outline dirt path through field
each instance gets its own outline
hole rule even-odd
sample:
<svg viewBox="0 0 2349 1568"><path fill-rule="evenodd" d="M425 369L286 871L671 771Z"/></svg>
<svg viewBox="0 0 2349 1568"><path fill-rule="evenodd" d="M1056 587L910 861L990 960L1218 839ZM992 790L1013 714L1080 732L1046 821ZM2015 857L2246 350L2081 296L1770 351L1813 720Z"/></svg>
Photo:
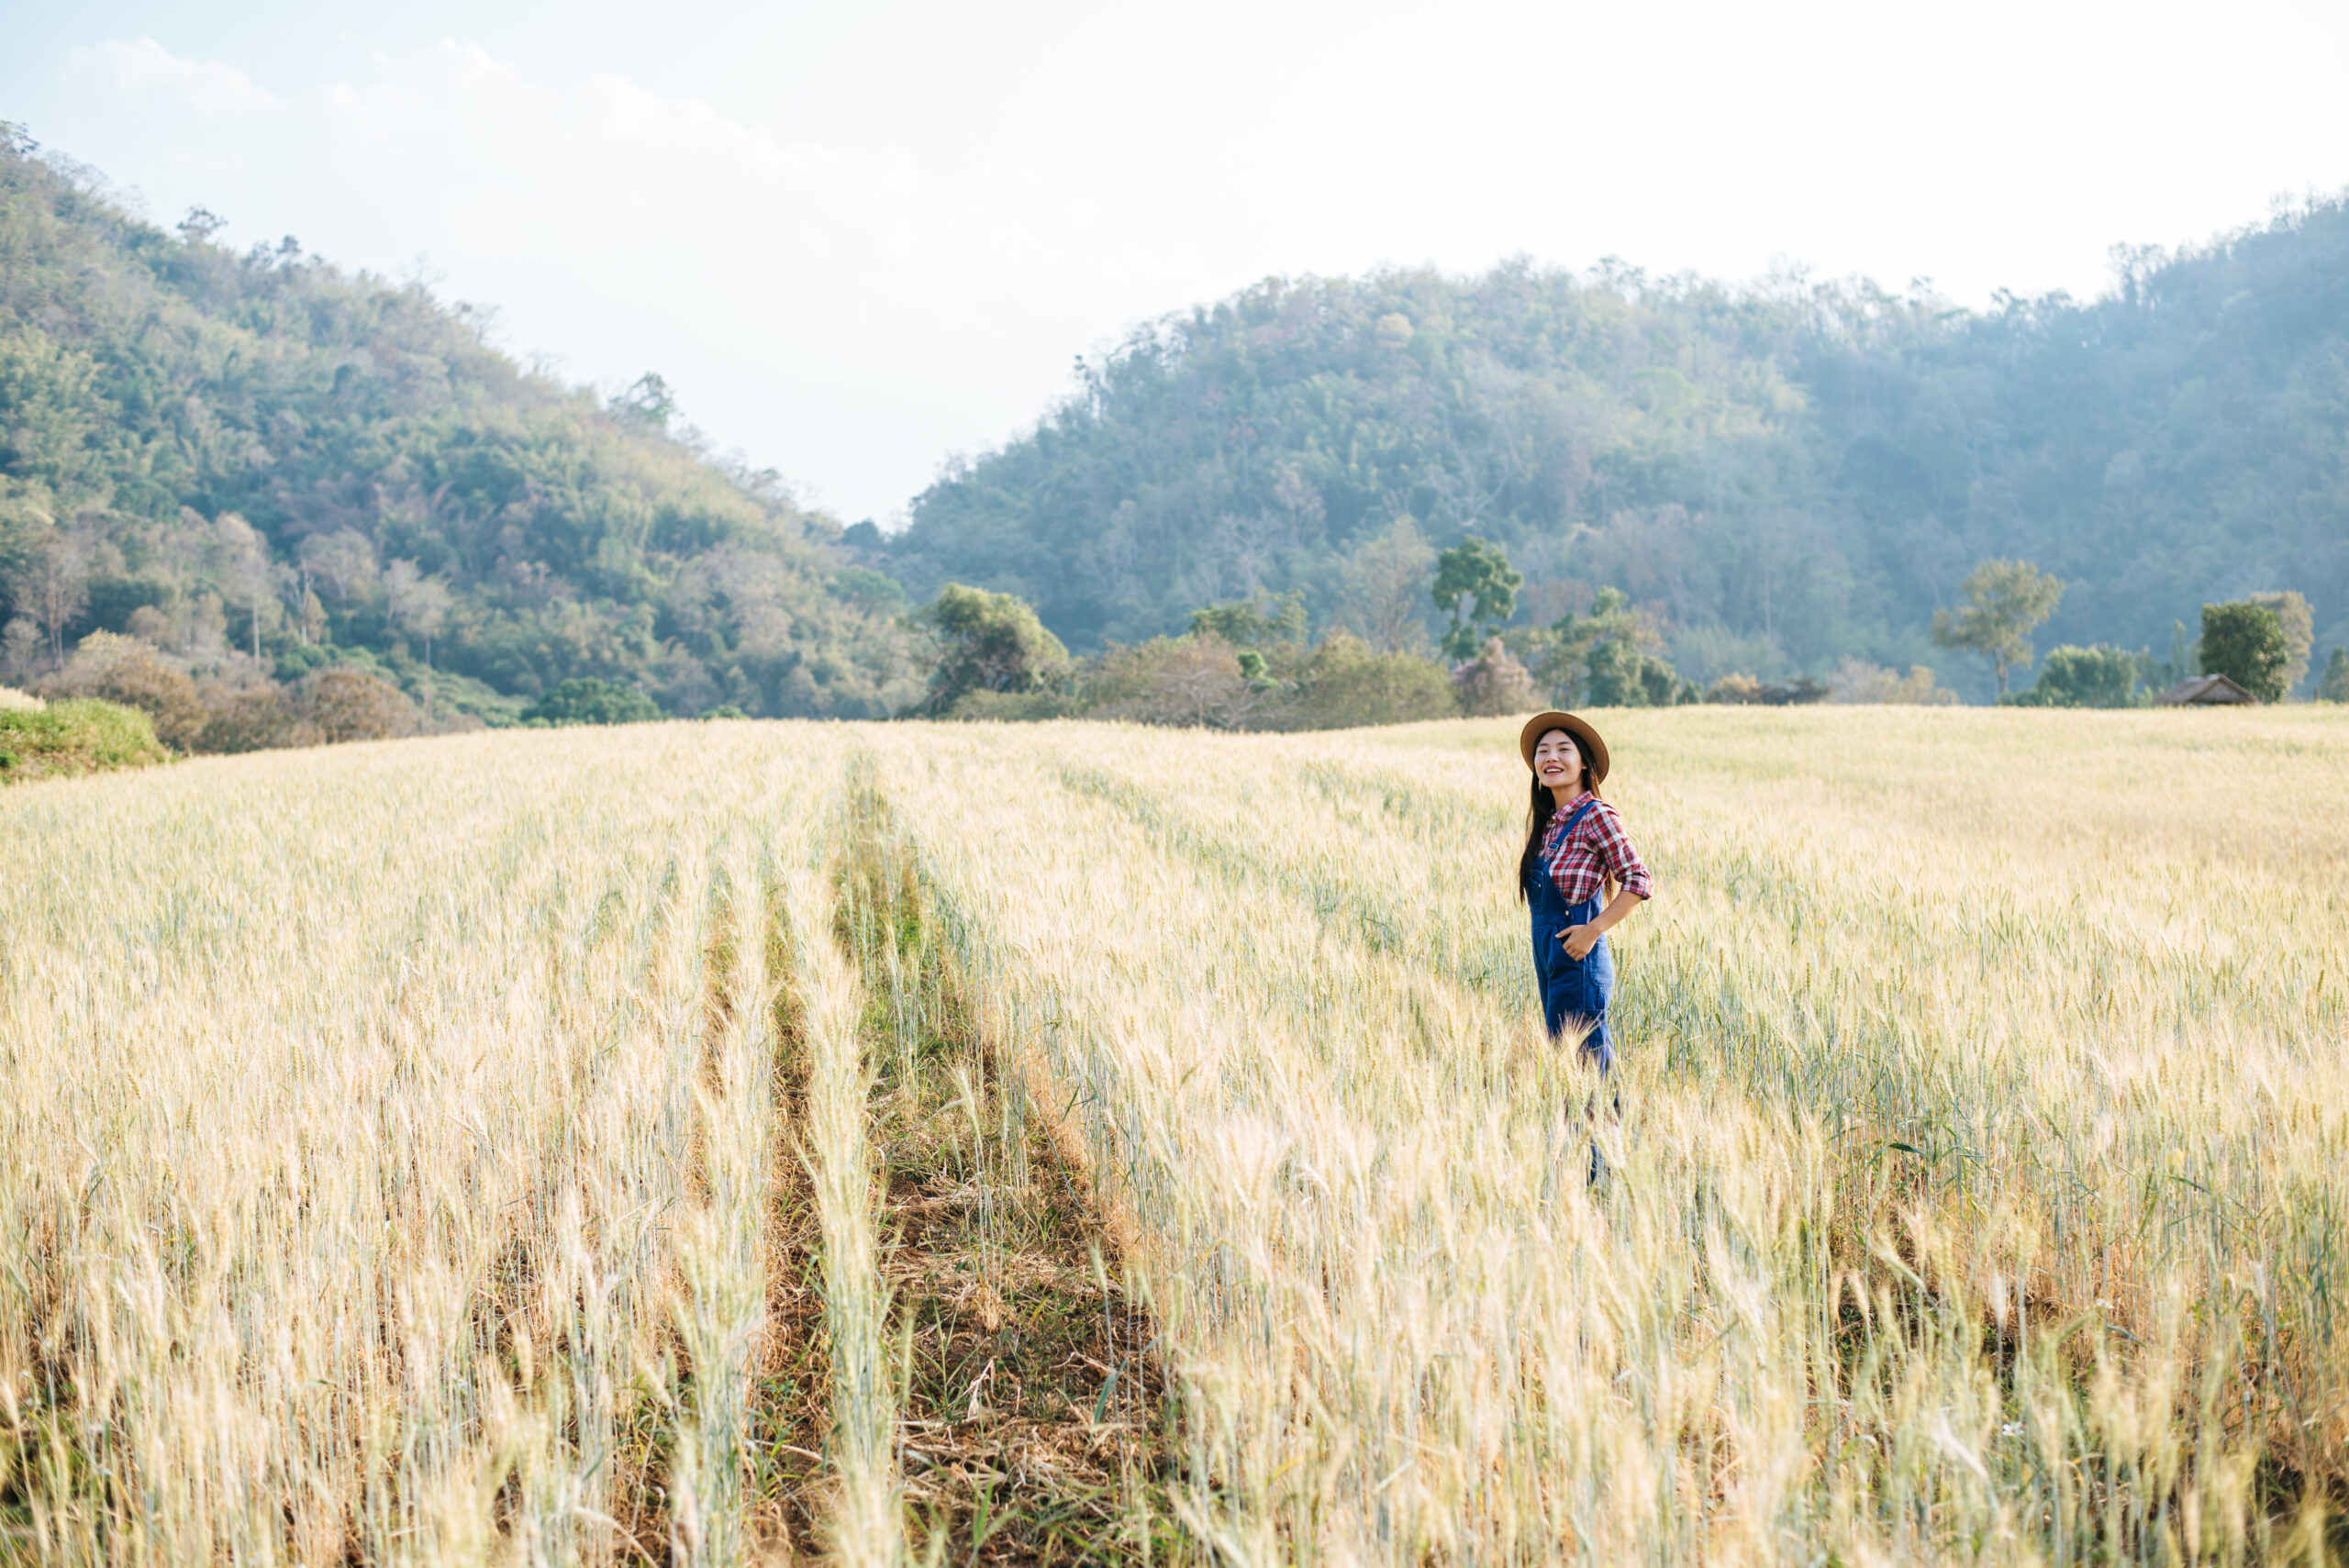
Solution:
<svg viewBox="0 0 2349 1568"><path fill-rule="evenodd" d="M1150 1315L1127 1289L1115 1240L1103 1226L1087 1181L1055 1145L1051 1107L1038 1107L1005 1042L985 1039L959 978L931 933L926 897L878 795L859 795L841 933L863 967L869 1058L879 1065L872 1138L882 1178L885 1270L907 1360L900 1457L916 1556L942 1546L952 1562L1033 1563L1181 1558L1180 1545L1163 1506L1152 1503L1165 1463L1164 1383Z"/></svg>
<svg viewBox="0 0 2349 1568"><path fill-rule="evenodd" d="M829 1425L828 1354L818 1280L818 1232L811 1180L801 1151L809 1063L805 1030L789 985L779 987L773 1003L777 1043L771 1083L774 1110L765 1224L767 1317L751 1392L749 1507L753 1539L762 1556L787 1560L818 1551L822 1503L823 1451ZM790 962L785 900L772 896L768 942L772 973L787 974Z"/></svg>

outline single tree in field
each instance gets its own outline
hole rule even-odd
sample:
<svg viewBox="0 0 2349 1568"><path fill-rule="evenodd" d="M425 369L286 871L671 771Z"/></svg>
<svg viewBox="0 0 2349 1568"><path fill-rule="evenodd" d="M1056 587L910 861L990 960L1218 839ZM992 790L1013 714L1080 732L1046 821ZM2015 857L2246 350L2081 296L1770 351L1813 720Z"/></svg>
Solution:
<svg viewBox="0 0 2349 1568"><path fill-rule="evenodd" d="M1444 651L1456 662L1473 659L1483 642L1494 636L1514 613L1516 590L1524 583L1523 575L1510 565L1503 549L1473 535L1439 555L1437 574L1431 590L1434 602L1449 617L1449 628L1443 641Z"/></svg>
<svg viewBox="0 0 2349 1568"><path fill-rule="evenodd" d="M2224 675L2265 703L2280 702L2288 688L2285 679L2290 658L2290 645L2280 617L2274 608L2247 600L2203 606L2200 663L2205 673Z"/></svg>
<svg viewBox="0 0 2349 1568"><path fill-rule="evenodd" d="M1063 645L1041 622L1030 606L1014 595L949 584L919 617L936 629L942 642L922 710L932 715L947 714L963 696L973 692L1028 693L1044 689L1067 673L1071 661Z"/></svg>
<svg viewBox="0 0 2349 1568"><path fill-rule="evenodd" d="M2001 696L2009 693L2010 669L2030 663L2033 649L2029 635L2053 613L2065 587L2063 581L2026 562L1993 559L1979 563L1960 584L1970 602L1957 611L1936 610L1931 633L1937 646L1979 653L1992 660Z"/></svg>

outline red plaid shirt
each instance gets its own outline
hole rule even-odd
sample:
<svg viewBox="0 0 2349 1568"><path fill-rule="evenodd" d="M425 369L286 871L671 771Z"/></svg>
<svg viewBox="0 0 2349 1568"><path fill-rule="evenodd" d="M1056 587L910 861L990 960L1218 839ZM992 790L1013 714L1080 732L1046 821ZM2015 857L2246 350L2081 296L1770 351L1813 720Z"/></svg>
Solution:
<svg viewBox="0 0 2349 1568"><path fill-rule="evenodd" d="M1653 895L1653 881L1612 806L1596 798L1570 835L1564 830L1582 801L1578 799L1575 806L1558 807L1548 827L1539 855L1564 899L1572 906L1596 896L1605 876L1611 874L1628 892L1644 900Z"/></svg>

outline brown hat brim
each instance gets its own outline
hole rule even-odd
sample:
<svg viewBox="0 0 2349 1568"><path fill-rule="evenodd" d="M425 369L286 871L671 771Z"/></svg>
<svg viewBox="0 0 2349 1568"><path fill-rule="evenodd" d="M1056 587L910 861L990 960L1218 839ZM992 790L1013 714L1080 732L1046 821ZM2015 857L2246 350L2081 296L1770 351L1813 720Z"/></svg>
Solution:
<svg viewBox="0 0 2349 1568"><path fill-rule="evenodd" d="M1542 736L1553 730L1563 729L1574 737L1589 767L1594 784L1603 782L1609 769L1608 746L1594 727L1577 716L1559 710L1548 710L1530 717L1520 732L1520 754L1530 773L1533 768L1533 753Z"/></svg>

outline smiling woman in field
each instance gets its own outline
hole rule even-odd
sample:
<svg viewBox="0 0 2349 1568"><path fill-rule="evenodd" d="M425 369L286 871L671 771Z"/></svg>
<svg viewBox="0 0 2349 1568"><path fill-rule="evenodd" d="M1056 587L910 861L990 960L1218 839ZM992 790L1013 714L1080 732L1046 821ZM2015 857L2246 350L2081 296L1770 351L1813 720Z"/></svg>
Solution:
<svg viewBox="0 0 2349 1568"><path fill-rule="evenodd" d="M1535 715L1520 732L1520 751L1532 774L1528 830L1520 865L1519 893L1530 907L1534 960L1546 1027L1554 1040L1571 1029L1587 1029L1581 1050L1604 1073L1614 1064L1613 1044L1607 1017L1615 973L1605 934L1654 893L1653 880L1614 807L1598 795L1609 765L1606 745L1595 728L1577 716L1553 710Z"/></svg>

